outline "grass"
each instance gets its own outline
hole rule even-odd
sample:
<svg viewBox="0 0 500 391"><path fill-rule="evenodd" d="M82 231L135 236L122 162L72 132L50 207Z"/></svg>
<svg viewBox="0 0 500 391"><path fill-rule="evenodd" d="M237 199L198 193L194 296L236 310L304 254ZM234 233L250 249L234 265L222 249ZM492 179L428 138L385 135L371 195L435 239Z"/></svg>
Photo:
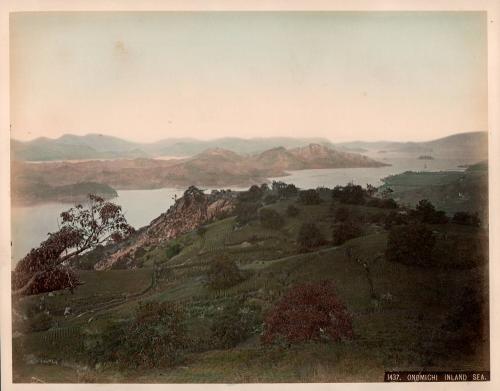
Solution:
<svg viewBox="0 0 500 391"><path fill-rule="evenodd" d="M446 291L448 286L487 285L487 271L481 267L466 271L423 268L388 262L383 256L387 242L387 232L382 227L368 224L365 235L338 246L329 244L306 253L298 253L294 240L303 221L316 221L329 239L332 221L329 201L310 206L299 205L301 211L298 217L285 217L285 226L279 230L263 229L257 219L237 230L234 217L208 224L204 236L192 232L177 239L184 246L179 254L169 259L164 256L167 243L146 250L147 266L141 269L100 272L91 271L81 272L80 276L86 283L72 294L64 293L44 298L59 324L56 328L14 339L26 355L35 356L39 362L28 364L21 358L14 367L16 381L31 381L35 378L50 382L97 382L192 383L219 382L234 383L257 382L318 382L383 381L384 370L433 368L440 369L461 368L465 363L474 370L489 369L486 345L478 345L476 351L461 356L435 357L433 362L426 362L429 354L425 347L453 303ZM109 324L131 316L140 301L177 301L185 310L190 333L209 340L209 319L214 310L228 300L243 296L261 306L264 315L282 294L296 283L331 279L336 285L338 294L352 315L355 337L352 341L333 344L305 344L284 349L262 346L256 334L234 349L201 351L188 354L184 363L174 368L163 368L139 372L75 367L82 361L81 347L88 332L98 333ZM213 259L224 252L234 258L247 277L243 282L226 290L214 291L205 285L206 272ZM432 227L437 231L463 235L464 239L475 237L480 229L450 224ZM151 288L154 263L170 268L173 277ZM371 297L366 273L362 265L347 256L347 248L370 266L376 298ZM360 215L388 212L380 209L358 206L348 207ZM269 205L283 213L293 199ZM66 318L61 313L69 305L74 313ZM36 305L41 297L27 299L25 305ZM47 359L58 359L58 365L43 364Z"/></svg>

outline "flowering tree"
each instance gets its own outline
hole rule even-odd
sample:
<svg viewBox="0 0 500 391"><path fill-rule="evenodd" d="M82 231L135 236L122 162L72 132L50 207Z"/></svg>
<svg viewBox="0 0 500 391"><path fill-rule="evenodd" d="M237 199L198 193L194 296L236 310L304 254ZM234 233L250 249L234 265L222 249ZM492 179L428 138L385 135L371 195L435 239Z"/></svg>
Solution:
<svg viewBox="0 0 500 391"><path fill-rule="evenodd" d="M17 264L12 277L12 296L24 296L69 288L71 291L80 283L70 267L71 262L76 256L101 244L105 244L119 241L131 234L134 230L127 222L122 212L121 207L98 196L90 194L88 198L88 203L84 206L80 204L66 211L61 213L61 227L56 233L49 233L49 238L40 244L38 248L33 249Z"/></svg>
<svg viewBox="0 0 500 391"><path fill-rule="evenodd" d="M350 339L353 335L351 318L344 305L336 295L333 283L329 281L323 281L318 283L305 283L296 286L283 296L276 305L269 313L265 319L262 340L265 344L273 343L277 340L283 339L289 343L298 343L325 339L334 342L339 341L343 338Z"/></svg>

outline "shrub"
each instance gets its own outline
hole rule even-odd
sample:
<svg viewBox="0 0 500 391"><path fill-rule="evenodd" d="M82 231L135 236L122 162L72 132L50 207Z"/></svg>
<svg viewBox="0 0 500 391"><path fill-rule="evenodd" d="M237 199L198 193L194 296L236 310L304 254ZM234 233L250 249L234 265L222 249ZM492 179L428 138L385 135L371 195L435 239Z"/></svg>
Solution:
<svg viewBox="0 0 500 391"><path fill-rule="evenodd" d="M149 368L171 366L181 362L183 351L187 343L187 336L184 324L184 316L180 308L174 304L167 302L160 303L156 302L151 302L140 305L136 312L133 320L125 324L115 324L110 326L100 335L93 339L87 339L86 346L92 364L99 362L106 362L117 363L120 367L133 368Z"/></svg>
<svg viewBox="0 0 500 391"><path fill-rule="evenodd" d="M365 191L362 187L358 185L354 185L353 183L349 183L348 185L344 186L336 186L332 191L332 199L338 199L340 202L350 204L361 205L365 203Z"/></svg>
<svg viewBox="0 0 500 391"><path fill-rule="evenodd" d="M247 202L254 202L260 200L263 195L264 192L261 187L260 187L256 185L252 185L249 189L248 191L245 191L238 194L238 198L240 201Z"/></svg>
<svg viewBox="0 0 500 391"><path fill-rule="evenodd" d="M222 348L226 349L234 347L239 343L247 339L253 333L257 330L260 323L260 315L255 307L246 306L242 300L233 300L226 304L221 312L216 313L211 326L211 341L213 346L217 348Z"/></svg>
<svg viewBox="0 0 500 391"><path fill-rule="evenodd" d="M344 207L339 207L335 212L335 217L334 215L335 221L343 222L346 222L350 217L350 211L348 208Z"/></svg>
<svg viewBox="0 0 500 391"><path fill-rule="evenodd" d="M462 212L456 212L452 218L452 222L456 224L473 226L478 228L481 224L480 218L478 217L477 213L471 214L472 213Z"/></svg>
<svg viewBox="0 0 500 391"><path fill-rule="evenodd" d="M384 221L384 225L385 229L390 229L391 227L406 224L408 223L408 216L394 211L391 211L390 213L386 215Z"/></svg>
<svg viewBox="0 0 500 391"><path fill-rule="evenodd" d="M286 212L287 216L291 217L295 217L299 215L300 211L300 209L293 205L289 205L286 210Z"/></svg>
<svg viewBox="0 0 500 391"><path fill-rule="evenodd" d="M276 203L278 200L278 196L271 194L269 194L265 196L263 200L264 204L268 205L271 204Z"/></svg>
<svg viewBox="0 0 500 391"><path fill-rule="evenodd" d="M349 240L357 237L362 235L362 227L357 223L353 221L342 223L336 225L333 230L333 241L334 245L340 245Z"/></svg>
<svg viewBox="0 0 500 391"><path fill-rule="evenodd" d="M238 202L235 208L236 220L240 225L245 224L257 218L258 214L259 204L252 202Z"/></svg>
<svg viewBox="0 0 500 391"><path fill-rule="evenodd" d="M321 203L321 199L319 194L316 190L312 189L301 191L299 193L299 202L305 205L312 205L319 204Z"/></svg>
<svg viewBox="0 0 500 391"><path fill-rule="evenodd" d="M282 227L284 223L284 219L283 218L278 212L273 209L269 209L265 208L260 210L260 221L262 226L266 228L274 229L278 229Z"/></svg>
<svg viewBox="0 0 500 391"><path fill-rule="evenodd" d="M472 237L468 235L450 235L445 238L438 240L434 249L433 257L435 264L445 268L460 269L470 269L484 264L487 258L485 255L484 248L486 248L486 244L478 236Z"/></svg>
<svg viewBox="0 0 500 391"><path fill-rule="evenodd" d="M307 250L321 245L325 243L324 237L318 227L315 223L303 223L300 228L298 233L297 242L302 250Z"/></svg>
<svg viewBox="0 0 500 391"><path fill-rule="evenodd" d="M424 199L419 201L414 211L412 211L412 215L416 217L422 221L420 222L431 224L445 224L449 221L444 211L437 211L434 206L430 201Z"/></svg>
<svg viewBox="0 0 500 391"><path fill-rule="evenodd" d="M199 226L196 231L198 236L203 237L204 237L205 233L207 232L207 228L204 226Z"/></svg>
<svg viewBox="0 0 500 391"><path fill-rule="evenodd" d="M166 255L167 259L169 259L180 253L182 249L182 247L179 242L174 241L170 243L169 243L166 249Z"/></svg>
<svg viewBox="0 0 500 391"><path fill-rule="evenodd" d="M419 223L415 223L404 226L395 226L390 229L386 253L387 259L391 261L415 265L428 265L431 263L433 250L436 242L436 239L432 232L424 225Z"/></svg>
<svg viewBox="0 0 500 391"><path fill-rule="evenodd" d="M233 286L241 282L243 279L242 275L238 267L234 261L226 257L222 256L213 261L209 269L208 274L208 284L211 289L225 289Z"/></svg>
<svg viewBox="0 0 500 391"><path fill-rule="evenodd" d="M337 296L332 282L324 281L317 283L307 283L298 285L290 289L267 315L264 322L264 332L262 336L263 343L268 344L283 340L290 344L313 341L326 341L335 342L345 339L349 339L353 337L352 321L347 309Z"/></svg>

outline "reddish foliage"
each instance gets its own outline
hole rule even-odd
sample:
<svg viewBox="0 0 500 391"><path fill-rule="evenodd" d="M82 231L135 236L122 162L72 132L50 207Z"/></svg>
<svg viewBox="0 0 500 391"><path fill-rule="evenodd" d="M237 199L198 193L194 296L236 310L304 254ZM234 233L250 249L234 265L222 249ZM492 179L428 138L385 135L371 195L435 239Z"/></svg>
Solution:
<svg viewBox="0 0 500 391"><path fill-rule="evenodd" d="M343 304L336 295L333 283L329 281L324 281L317 283L308 283L297 285L281 298L265 319L265 327L262 339L263 343L268 344L282 338L289 343L297 343L310 341L329 340L333 342L352 338L353 334L351 317Z"/></svg>

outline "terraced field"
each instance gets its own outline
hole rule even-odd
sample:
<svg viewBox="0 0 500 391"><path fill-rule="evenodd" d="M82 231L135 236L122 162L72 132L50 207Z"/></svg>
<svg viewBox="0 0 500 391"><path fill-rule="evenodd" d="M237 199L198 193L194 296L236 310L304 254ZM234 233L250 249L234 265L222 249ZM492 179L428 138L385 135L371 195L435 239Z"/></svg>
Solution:
<svg viewBox="0 0 500 391"><path fill-rule="evenodd" d="M433 337L451 303L445 288L452 286L486 285L487 273L484 267L463 271L416 267L387 261L384 256L387 243L387 231L380 225L367 223L364 235L337 247L329 243L308 253L299 253L295 242L300 225L305 221L316 221L327 238L331 237L332 214L329 201L319 205L301 206L298 217L285 217L285 225L279 230L265 229L257 219L242 227L238 227L233 217L207 224L204 235L193 232L176 239L182 246L181 252L170 258L164 256L168 243L147 250L145 267L133 270L81 271L80 276L85 283L72 294L64 292L44 297L43 304L54 318L54 323L49 329L20 336L13 340L18 352L15 376L16 381L71 381L126 382L279 382L382 381L385 369L438 369L466 361L475 371L489 367L487 350L481 348L461 357L456 356L442 357L426 363ZM326 279L333 281L340 297L352 315L355 336L352 341L336 344L309 344L293 346L287 349L262 346L257 333L234 348L225 350L208 350L188 353L184 365L138 372L131 370L116 371L110 368L92 368L84 366L84 347L89 336L97 335L109 325L130 318L141 301L176 302L184 308L190 335L202 339L209 335L211 318L227 301L239 298L258 304L264 315L282 295L295 284ZM236 261L245 277L242 282L228 289L212 290L206 284L208 267L223 252ZM436 232L461 234L472 239L481 229L450 225L433 227ZM370 265L376 298L372 297L365 270L362 265L348 256L348 247ZM353 210L363 216L390 211L360 206L349 206ZM267 206L283 213L291 200ZM40 295L24 301L25 306L38 306L42 300ZM72 313L63 315L68 306Z"/></svg>

